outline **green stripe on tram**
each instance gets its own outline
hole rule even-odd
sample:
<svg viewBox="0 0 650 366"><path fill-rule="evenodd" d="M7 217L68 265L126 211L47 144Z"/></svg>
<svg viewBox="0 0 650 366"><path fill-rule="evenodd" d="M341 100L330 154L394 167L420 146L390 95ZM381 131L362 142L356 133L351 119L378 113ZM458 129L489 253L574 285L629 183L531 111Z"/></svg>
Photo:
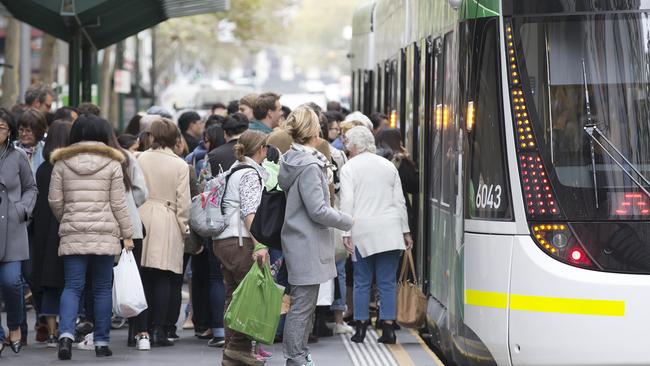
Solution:
<svg viewBox="0 0 650 366"><path fill-rule="evenodd" d="M461 20L473 19L480 18L499 16L500 6L500 0L464 0L461 5L460 14Z"/></svg>

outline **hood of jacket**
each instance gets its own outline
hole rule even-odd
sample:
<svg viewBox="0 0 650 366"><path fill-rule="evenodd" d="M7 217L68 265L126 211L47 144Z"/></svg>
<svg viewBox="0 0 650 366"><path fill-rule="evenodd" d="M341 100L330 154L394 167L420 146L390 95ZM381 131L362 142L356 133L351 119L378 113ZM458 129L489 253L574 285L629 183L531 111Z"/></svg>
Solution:
<svg viewBox="0 0 650 366"><path fill-rule="evenodd" d="M123 153L118 150L108 146L100 142L92 142L84 141L62 148L54 150L51 154L50 160L53 165L58 161L62 161L69 169L80 175L89 175L94 174L102 169L114 160L122 163L126 158Z"/></svg>
<svg viewBox="0 0 650 366"><path fill-rule="evenodd" d="M290 149L280 158L280 167L278 175L278 182L282 190L286 191L293 185L295 181L305 168L306 169L309 165L316 164L321 168L325 168L325 163L316 158L315 156L309 153Z"/></svg>

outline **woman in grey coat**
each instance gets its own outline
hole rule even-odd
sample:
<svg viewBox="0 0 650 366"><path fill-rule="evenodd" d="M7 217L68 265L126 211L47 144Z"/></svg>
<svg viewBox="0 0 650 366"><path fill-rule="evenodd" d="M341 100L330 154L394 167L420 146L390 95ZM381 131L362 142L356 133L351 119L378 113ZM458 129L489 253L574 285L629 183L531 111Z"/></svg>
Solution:
<svg viewBox="0 0 650 366"><path fill-rule="evenodd" d="M312 328L313 319L320 284L336 277L336 269L334 259L334 244L330 227L345 231L352 227L352 218L348 215L331 208L328 185L328 160L314 148L320 144L319 134L320 130L318 115L308 107L299 107L288 116L284 127L292 137L294 142L291 148L282 158L278 177L279 185L287 193L287 200L284 223L281 235L283 252L288 272L288 277L291 288L291 304L286 319L283 338L285 357L289 366L313 364L307 346L308 336Z"/></svg>
<svg viewBox="0 0 650 366"><path fill-rule="evenodd" d="M0 285L6 305L9 334L9 345L14 353L18 353L21 348L21 338L20 325L23 320L23 286L21 274L21 262L29 258L29 251L27 229L27 223L36 201L37 189L27 157L24 152L15 148L11 141L16 135L16 126L10 113L5 109L1 107L0 112ZM0 355L4 348L5 333L0 324Z"/></svg>

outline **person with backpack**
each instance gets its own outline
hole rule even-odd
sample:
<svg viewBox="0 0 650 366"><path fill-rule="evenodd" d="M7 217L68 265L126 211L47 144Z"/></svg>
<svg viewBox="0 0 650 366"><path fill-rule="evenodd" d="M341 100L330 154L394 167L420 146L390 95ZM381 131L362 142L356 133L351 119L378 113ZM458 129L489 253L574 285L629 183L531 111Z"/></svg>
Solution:
<svg viewBox="0 0 650 366"><path fill-rule="evenodd" d="M310 107L302 106L295 109L286 120L284 127L294 140L290 150L282 157L278 179L280 186L287 194L284 225L281 233L282 247L291 287L291 304L286 319L283 339L284 351L288 366L314 365L307 347L309 333L312 329L314 311L316 307L320 284L328 281L336 277L334 241L330 227L346 231L352 227L352 218L348 215L331 208L328 178L332 173L329 168L330 163L325 156L316 150L321 141L319 137L320 132L319 117Z"/></svg>
<svg viewBox="0 0 650 366"><path fill-rule="evenodd" d="M237 160L227 174L225 189L221 204L221 208L227 224L224 230L217 236L213 238L213 251L218 258L222 265L222 272L226 289L226 309L232 299L233 293L248 272L255 261L261 264L268 256L268 249L258 243L250 234L250 228L261 199L264 182L267 173L261 165L267 155L267 136L261 132L249 130L243 133L234 147L234 153ZM225 341L222 365L226 366L243 364L248 365L264 365L264 359L255 355L251 351L252 341L245 335L234 331L226 327L225 332Z"/></svg>

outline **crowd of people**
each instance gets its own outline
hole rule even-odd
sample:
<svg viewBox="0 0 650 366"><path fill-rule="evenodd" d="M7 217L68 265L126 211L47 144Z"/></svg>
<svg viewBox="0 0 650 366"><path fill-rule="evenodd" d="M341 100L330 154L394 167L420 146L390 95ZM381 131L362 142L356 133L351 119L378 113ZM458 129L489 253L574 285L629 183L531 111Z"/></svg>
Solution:
<svg viewBox="0 0 650 366"><path fill-rule="evenodd" d="M272 354L260 344L224 325L224 316L234 292L252 266L269 264L276 282L285 287L287 309L278 326L276 341L282 343L287 365L315 365L307 345L321 337L350 332L353 342L364 342L372 308L378 308L379 343L396 343L396 281L401 254L413 246L414 215L409 196L418 192L417 168L401 143L400 131L390 127L384 114L347 113L337 102L329 102L325 111L312 102L291 110L280 103L280 95L273 93L251 94L226 105L218 103L204 119L195 111L185 111L174 121L171 113L156 105L133 117L124 131L118 135L96 106L86 102L76 108L62 107L51 113L54 95L49 88L36 84L26 91L24 104L0 110L0 281L2 298L7 314L7 334L0 325L0 355L6 346L18 354L28 341L26 298L36 310L35 339L57 349L59 360L71 359L73 343L82 349L94 349L98 358L113 355L109 346L112 315L112 269L123 249L134 253L149 309L128 320L128 346L144 351L154 347L171 347L178 338L176 325L181 317L183 282L187 277L190 297L182 324L211 347L223 347L223 365L263 365ZM221 207L227 226L217 237L201 237L189 225L190 202L213 176L224 173L229 177ZM281 236L281 250L268 247L250 233L264 190L282 190L287 198ZM373 283L379 298L373 302Z"/></svg>

